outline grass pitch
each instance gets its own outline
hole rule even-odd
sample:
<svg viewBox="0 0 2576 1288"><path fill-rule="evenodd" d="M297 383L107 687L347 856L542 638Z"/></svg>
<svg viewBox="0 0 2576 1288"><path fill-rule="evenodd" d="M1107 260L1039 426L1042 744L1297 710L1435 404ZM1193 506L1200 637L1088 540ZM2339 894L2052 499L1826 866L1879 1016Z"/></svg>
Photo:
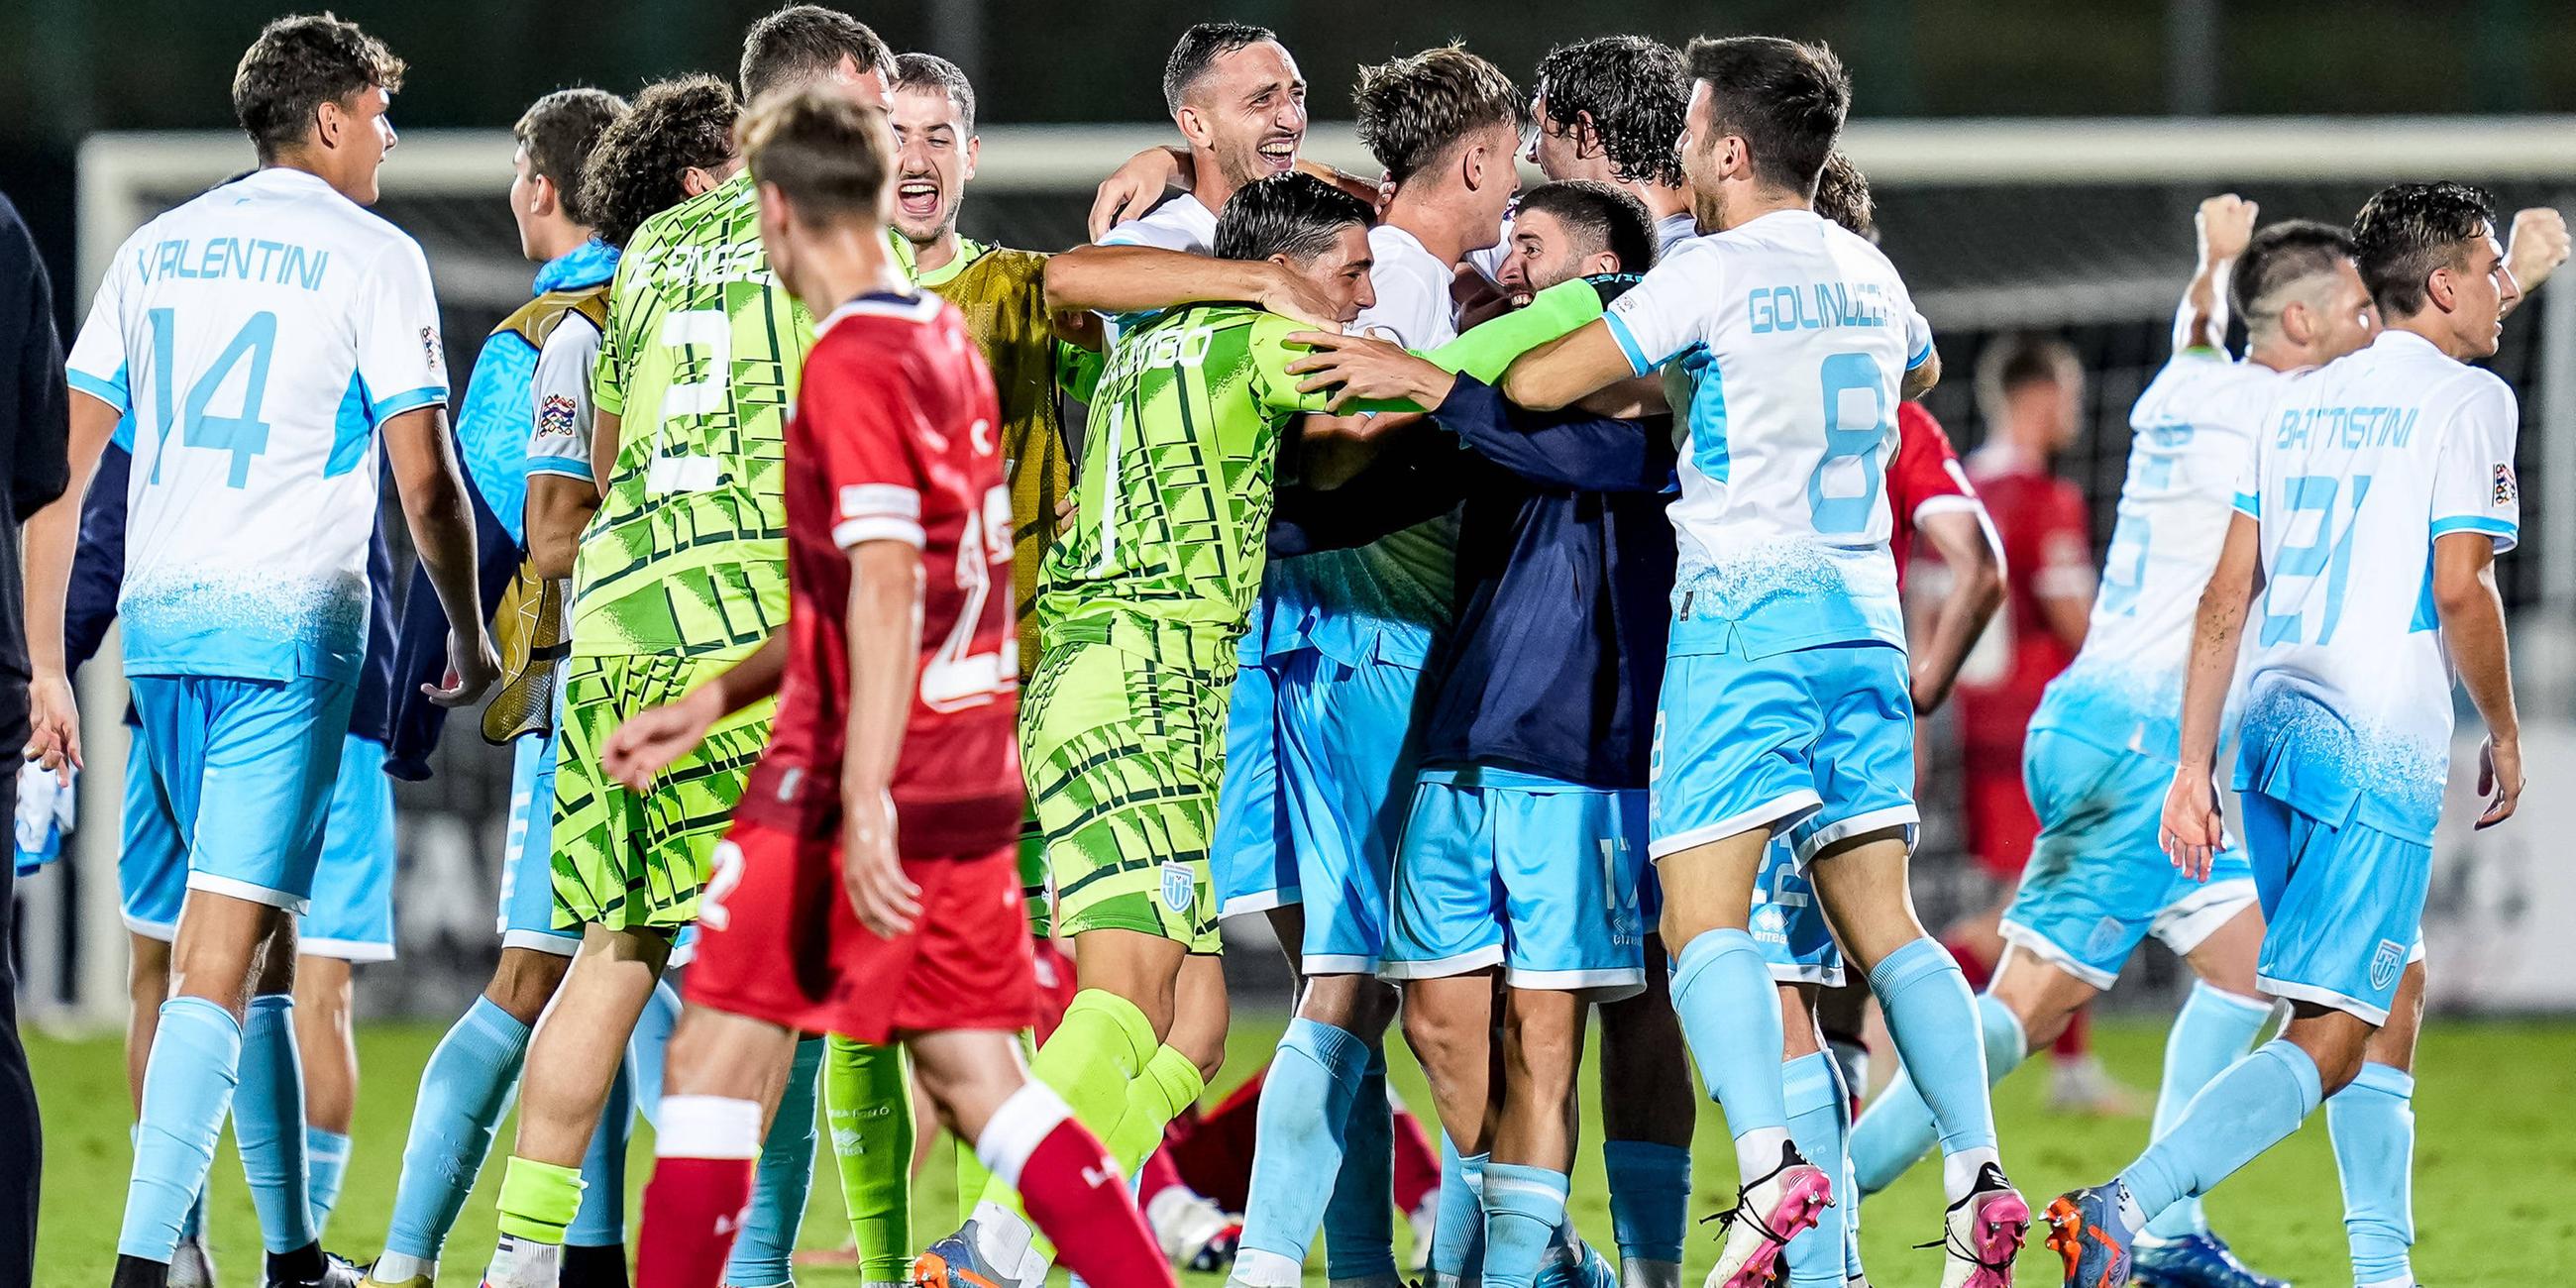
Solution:
<svg viewBox="0 0 2576 1288"><path fill-rule="evenodd" d="M2426 1283L2448 1288L2569 1283L2576 1267L2576 1132L2566 1113L2576 1101L2576 1025L2535 1022L2436 1022L2431 1025L2419 1060L2416 1267ZM129 1109L119 1045L114 1038L69 1042L36 1037L29 1042L47 1130L38 1285L102 1284L111 1268L129 1158ZM2350 1283L2333 1157L2320 1114L2300 1135L2229 1182L2208 1200L2214 1223L2254 1265L2310 1288ZM443 1031L433 1025L381 1024L362 1032L364 1083L352 1165L325 1244L362 1260L374 1256L388 1220L417 1073ZM1998 1110L2007 1158L2036 1208L2060 1188L2109 1176L2145 1143L2144 1119L2094 1120L2050 1115L2043 1106L2045 1075L2024 1070L1999 1089ZM1875 1282L1887 1288L1937 1281L1940 1254L1910 1246L1938 1235L1937 1167L1922 1166L1867 1207L1864 1250ZM219 1273L229 1285L254 1283L258 1232L229 1142L214 1165L214 1229ZM488 1166L447 1251L441 1282L471 1288L492 1245L498 1165ZM2113 1021L2098 1026L2098 1044L2109 1065L2131 1086L2153 1090L2164 1028L2157 1022ZM1591 1104L1574 1189L1577 1216L1588 1238L1607 1247L1611 1238ZM1237 1013L1231 1069L1212 1094L1220 1094L1265 1059L1283 1018ZM837 1185L825 1163L804 1225L806 1244L828 1246L847 1238ZM915 1203L919 1241L946 1233L954 1207L945 1167L932 1166ZM1694 1215L1731 1203L1723 1144L1701 1149ZM2055 1284L2055 1258L2036 1246L2021 1261L2024 1284ZM1428 1107L1417 1068L1399 1052L1393 1076L1410 1103ZM639 1188L650 1166L650 1133L639 1126L630 1177ZM1687 1281L1703 1276L1715 1245L1695 1230ZM805 1284L855 1283L849 1270L805 1272ZM1703 1146L1725 1139L1713 1107L1700 1126ZM1308 1282L1322 1283L1320 1249Z"/></svg>

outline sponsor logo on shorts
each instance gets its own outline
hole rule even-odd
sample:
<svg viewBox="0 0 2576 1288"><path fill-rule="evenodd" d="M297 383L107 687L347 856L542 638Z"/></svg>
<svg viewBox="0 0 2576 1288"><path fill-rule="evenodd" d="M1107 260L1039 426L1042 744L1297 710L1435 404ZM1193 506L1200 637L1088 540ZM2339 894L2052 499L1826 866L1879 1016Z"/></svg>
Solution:
<svg viewBox="0 0 2576 1288"><path fill-rule="evenodd" d="M2088 935L2087 956L2098 960L2118 951L2125 930L2118 919L2106 916L2099 920Z"/></svg>
<svg viewBox="0 0 2576 1288"><path fill-rule="evenodd" d="M1182 863L1174 861L1165 863L1161 870L1160 890L1162 899L1169 910L1177 914L1189 911L1194 900L1195 883L1188 867Z"/></svg>
<svg viewBox="0 0 2576 1288"><path fill-rule="evenodd" d="M576 408L573 399L565 395L549 394L543 398L538 409L536 429L539 437L573 437L575 432Z"/></svg>
<svg viewBox="0 0 2576 1288"><path fill-rule="evenodd" d="M2373 990L2386 990L2393 987L2404 966L2408 952L2406 946L2391 940L2382 939L2371 961L2370 979Z"/></svg>

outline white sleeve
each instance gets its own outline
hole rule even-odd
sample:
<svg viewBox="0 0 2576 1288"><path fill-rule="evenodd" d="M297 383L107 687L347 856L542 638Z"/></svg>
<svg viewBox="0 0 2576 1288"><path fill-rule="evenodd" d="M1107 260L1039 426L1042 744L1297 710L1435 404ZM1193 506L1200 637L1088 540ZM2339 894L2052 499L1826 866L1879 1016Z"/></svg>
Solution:
<svg viewBox="0 0 2576 1288"><path fill-rule="evenodd" d="M2514 395L2502 380L2481 371L2469 379L2467 395L2445 425L2436 463L2431 510L2431 535L2436 539L2458 531L2489 534L2499 555L2518 543L2519 491L2514 461L2518 432L2518 407Z"/></svg>
<svg viewBox="0 0 2576 1288"><path fill-rule="evenodd" d="M1705 340L1708 320L1723 287L1723 263L1714 239L1702 238L1681 244L1610 305L1603 318L1637 375L1651 371Z"/></svg>
<svg viewBox="0 0 2576 1288"><path fill-rule="evenodd" d="M446 400L449 393L435 295L425 260L417 243L403 236L378 256L367 286L358 298L358 372L370 400L370 412L378 423L405 412Z"/></svg>
<svg viewBox="0 0 2576 1288"><path fill-rule="evenodd" d="M1374 335L1415 351L1430 350L1455 337L1454 315L1444 281L1435 285L1422 274L1402 270L1373 273L1371 284L1376 302L1359 313L1349 329L1354 333Z"/></svg>
<svg viewBox="0 0 2576 1288"><path fill-rule="evenodd" d="M116 255L68 355L66 366L67 382L72 389L102 401L122 415L132 410L128 382L128 360L123 303L126 279L140 250L131 240Z"/></svg>
<svg viewBox="0 0 2576 1288"><path fill-rule="evenodd" d="M602 341L599 329L578 313L565 316L541 347L533 380L532 431L527 450L527 472L594 481L590 457L594 412L589 377Z"/></svg>
<svg viewBox="0 0 2576 1288"><path fill-rule="evenodd" d="M1908 307L1906 329L1906 370L1911 371L1921 367L1932 357L1935 346L1931 326L1920 310Z"/></svg>

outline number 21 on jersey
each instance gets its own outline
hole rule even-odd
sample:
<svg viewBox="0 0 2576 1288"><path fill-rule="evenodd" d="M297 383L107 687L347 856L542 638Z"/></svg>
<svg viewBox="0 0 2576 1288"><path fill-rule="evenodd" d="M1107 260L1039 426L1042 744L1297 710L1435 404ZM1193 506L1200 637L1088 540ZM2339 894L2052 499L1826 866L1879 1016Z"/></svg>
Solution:
<svg viewBox="0 0 2576 1288"><path fill-rule="evenodd" d="M993 571L1008 559L1014 538L1009 490L1006 485L987 490L979 510L967 513L956 556L956 580L964 596L955 624L921 672L920 699L930 710L946 712L981 705L1016 686L1018 676L1017 633L1007 620L1000 625L998 650L973 652L979 629L987 612L1009 612L1011 600L1007 583L995 595Z"/></svg>

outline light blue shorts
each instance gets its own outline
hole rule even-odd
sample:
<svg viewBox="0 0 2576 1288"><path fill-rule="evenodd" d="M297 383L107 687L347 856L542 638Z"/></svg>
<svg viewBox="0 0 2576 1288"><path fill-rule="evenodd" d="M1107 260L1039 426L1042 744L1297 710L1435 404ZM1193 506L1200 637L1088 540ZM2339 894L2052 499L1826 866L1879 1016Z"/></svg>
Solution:
<svg viewBox="0 0 2576 1288"><path fill-rule="evenodd" d="M2345 1011L2377 1026L2385 1023L2408 961L2420 955L2420 932L2432 861L2430 846L2353 821L2332 827L2260 792L2242 792L2248 849L2267 927L2257 969L2257 987L2273 996Z"/></svg>
<svg viewBox="0 0 2576 1288"><path fill-rule="evenodd" d="M393 902L396 856L391 780L383 772L385 748L369 738L346 736L307 911L299 923L298 953L356 962L386 961L395 957ZM127 757L123 846L118 868L122 918L130 932L164 942L172 941L188 883L187 861L169 812L160 806L149 763L138 741Z"/></svg>
<svg viewBox="0 0 2576 1288"><path fill-rule="evenodd" d="M301 914L308 910L339 779L354 686L310 677L286 682L196 675L131 677L130 684L143 729L131 754L144 760L149 781L127 793L158 819L130 821L127 827L158 826L187 849L186 888L260 902Z"/></svg>
<svg viewBox="0 0 2576 1288"><path fill-rule="evenodd" d="M1414 792L1396 871L1394 930L1382 975L1395 980L1452 976L1502 966L1511 987L1581 992L1606 1003L1644 991L1642 944L1645 926L1638 903L1647 811L1642 791L1595 788L1495 769L1426 770Z"/></svg>
<svg viewBox="0 0 2576 1288"><path fill-rule="evenodd" d="M1902 826L1910 845L1915 824L1913 717L1904 652L1877 641L1832 644L1750 659L1732 646L1699 645L1691 636L1728 640L1730 632L1706 628L1687 633L1677 621L1654 730L1651 856L1656 859L1763 827L1788 838L1800 863L1843 838Z"/></svg>
<svg viewBox="0 0 2576 1288"><path fill-rule="evenodd" d="M571 958L577 951L583 938L581 928L558 929L554 925L551 831L557 759L555 734L550 732L522 736L513 743L513 771L499 887L497 927L502 946ZM694 957L695 924L680 930L667 964L670 969L685 965Z"/></svg>
<svg viewBox="0 0 2576 1288"><path fill-rule="evenodd" d="M2175 867L2160 846L2161 814L2176 766L2152 756L2105 749L2052 728L2031 731L2024 752L2025 783L2041 829L2001 928L2004 939L2101 990L2109 989L2140 942L2152 933L2177 955L2185 955L2257 901L2253 869L2243 849L2231 842L2216 858L2207 882L2193 880Z"/></svg>
<svg viewBox="0 0 2576 1288"><path fill-rule="evenodd" d="M1784 836L1768 845L1754 889L1748 929L1763 953L1775 982L1840 987L1844 981L1843 959L1813 887L1797 859L1794 845Z"/></svg>
<svg viewBox="0 0 2576 1288"><path fill-rule="evenodd" d="M1350 667L1314 649L1302 649L1239 672L1228 732L1228 761L1220 792L1216 850L1222 864L1221 915L1233 916L1301 903L1305 917L1301 962L1306 974L1374 973L1387 950L1389 876L1413 774L1417 701L1422 695L1422 671L1384 661ZM1259 713L1268 708L1267 731Z"/></svg>

